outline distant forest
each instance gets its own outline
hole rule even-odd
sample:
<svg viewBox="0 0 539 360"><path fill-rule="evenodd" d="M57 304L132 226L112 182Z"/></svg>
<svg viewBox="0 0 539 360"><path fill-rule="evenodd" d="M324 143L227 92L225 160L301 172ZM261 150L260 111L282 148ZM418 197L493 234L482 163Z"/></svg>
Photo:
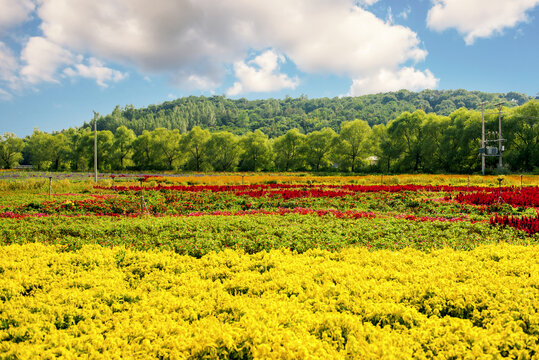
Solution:
<svg viewBox="0 0 539 360"><path fill-rule="evenodd" d="M186 133L196 126L213 131L224 130L240 135L249 131L260 130L270 138L275 138L294 128L305 134L327 128L339 131L342 122L357 119L366 121L370 127L380 124L386 124L404 112L413 112L417 110L446 116L462 107L472 110L479 110L481 102L488 102L492 104L503 102L506 107L520 106L533 98L526 95L514 92L502 93L486 93L477 91L455 90L424 90L420 92L401 91L355 97L327 98L309 99L305 96L294 98L257 100L237 99L229 99L223 96L201 97L192 96L137 109L132 105L116 106L112 113L99 118L97 125L98 130L108 130L114 133L118 127L123 126L133 130L137 136L145 130L153 130L157 128L177 129L182 133ZM90 123L85 123L82 127L91 127Z"/></svg>
<svg viewBox="0 0 539 360"><path fill-rule="evenodd" d="M232 100L221 96L207 97L188 97L141 109L116 107L112 114L100 117L97 122L98 165L99 171L146 170L205 171L299 171L358 173L374 172L381 173L475 173L481 171L481 101L489 101L485 106L486 150L490 155L498 151L498 123L501 115L503 142L503 168L497 169L498 157L487 157L488 171L539 172L539 101L518 93L494 94L463 91L424 91L416 93L403 90L398 92L351 98L317 99L293 98L248 101L244 99ZM49 133L35 129L32 135L21 139L10 133L0 134L0 167L11 168L24 164L39 170L59 170L87 171L93 168L94 150L94 132L90 123L80 127ZM504 103L499 110L495 105Z"/></svg>

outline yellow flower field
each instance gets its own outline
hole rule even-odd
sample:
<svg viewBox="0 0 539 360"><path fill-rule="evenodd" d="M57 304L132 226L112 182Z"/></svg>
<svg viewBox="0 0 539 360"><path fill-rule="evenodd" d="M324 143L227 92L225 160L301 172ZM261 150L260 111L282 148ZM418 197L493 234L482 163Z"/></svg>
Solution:
<svg viewBox="0 0 539 360"><path fill-rule="evenodd" d="M428 253L407 249L398 252L384 251L370 252L358 247L335 252L312 250L299 254L278 250L248 255L232 251L212 253L199 259L167 252L152 251L140 252L117 248L86 246L75 252L61 252L59 247L36 244L0 246L0 359L47 359L59 356L94 359L147 358L168 359L205 358L260 359L431 358L498 358L507 356L522 359L537 357L539 352L539 254L537 246L498 245L480 247L467 253L447 249Z"/></svg>
<svg viewBox="0 0 539 360"><path fill-rule="evenodd" d="M502 186L521 186L521 175L490 176L470 175L450 175L416 174L394 175L372 175L350 176L316 176L304 173L264 173L229 173L227 174L206 174L164 177L160 176L150 178L150 181L164 182L171 184L222 185L245 184L262 184L272 182L291 184L297 183L332 184L385 185L403 185L407 184L428 185L477 186L498 186L498 179L502 178ZM539 175L523 175L522 180L523 186L539 186Z"/></svg>

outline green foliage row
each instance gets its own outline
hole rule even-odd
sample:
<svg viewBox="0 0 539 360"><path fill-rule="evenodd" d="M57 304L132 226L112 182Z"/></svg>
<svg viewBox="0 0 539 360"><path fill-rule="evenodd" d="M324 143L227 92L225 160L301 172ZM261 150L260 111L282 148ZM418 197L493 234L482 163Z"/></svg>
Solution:
<svg viewBox="0 0 539 360"><path fill-rule="evenodd" d="M142 250L155 249L173 250L178 253L199 257L213 251L221 251L225 249L240 249L248 253L284 248L302 252L312 249L338 250L350 246L360 246L372 249L399 249L407 247L428 251L448 247L461 250L469 250L479 245L496 243L537 244L538 236L528 237L510 228L501 229L485 223L451 222L423 222L389 218L359 219L336 218L330 215L320 216L290 214L282 215L218 216L186 217L155 217L116 218L91 216L87 217L58 217L14 219L1 219L0 238L3 245L39 242L61 245L64 250L75 250L86 244L96 244L104 246L124 246Z"/></svg>
<svg viewBox="0 0 539 360"><path fill-rule="evenodd" d="M412 113L404 112L385 125L381 124L370 127L367 121L359 120L341 122L339 133L328 127L305 134L294 128L276 138L271 138L259 129L239 136L227 131L217 131L212 133L197 126L185 133L177 129L158 128L152 131L145 130L138 136L126 126L119 126L114 133L107 130L97 132L98 166L101 171L136 169L144 170L243 171L277 170L282 171L321 171L336 170L343 172L373 171L377 172L472 173L480 170L479 148L481 143L481 112L462 108L444 116L418 110ZM5 168L13 167L23 158L39 170L65 170L83 171L93 168L94 148L94 133L89 129L83 128L78 130L72 129L56 134L47 134L36 129L32 135L23 140L7 132L0 139L0 165ZM539 101L533 100L515 109L505 108L502 129L505 165L508 170L530 172L539 168ZM486 115L487 146L497 146L498 116L492 112ZM489 167L495 167L499 158L487 158Z"/></svg>

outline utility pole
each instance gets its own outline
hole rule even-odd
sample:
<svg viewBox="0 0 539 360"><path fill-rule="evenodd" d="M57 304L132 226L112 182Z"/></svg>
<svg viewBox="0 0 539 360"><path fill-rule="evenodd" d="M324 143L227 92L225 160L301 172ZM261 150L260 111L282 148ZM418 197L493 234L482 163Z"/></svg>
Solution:
<svg viewBox="0 0 539 360"><path fill-rule="evenodd" d="M485 104L487 104L487 102L483 102L480 104L482 108L482 136L481 143L482 151L481 155L482 167L482 175L485 175L485 155L486 150L485 141L485 129L484 110Z"/></svg>
<svg viewBox="0 0 539 360"><path fill-rule="evenodd" d="M501 110L503 103L504 102L501 102L495 105L499 107L499 129L498 133L499 137L498 142L499 158L498 167L501 171L502 168L502 147L503 149L502 143L503 139L502 138L502 131L501 114Z"/></svg>
<svg viewBox="0 0 539 360"><path fill-rule="evenodd" d="M94 116L94 179L96 183L97 181L98 174L97 165L97 119L99 115L100 114L94 111L93 110Z"/></svg>

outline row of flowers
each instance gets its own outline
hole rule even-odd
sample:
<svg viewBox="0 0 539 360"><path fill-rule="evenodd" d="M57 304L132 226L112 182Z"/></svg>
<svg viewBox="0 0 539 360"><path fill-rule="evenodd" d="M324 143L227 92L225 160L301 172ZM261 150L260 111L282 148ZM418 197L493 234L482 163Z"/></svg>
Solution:
<svg viewBox="0 0 539 360"><path fill-rule="evenodd" d="M529 216L516 217L508 216L507 215L503 216L496 215L490 219L490 224L494 225L498 225L503 227L508 226L524 231L531 234L539 233L539 213L535 217Z"/></svg>
<svg viewBox="0 0 539 360"><path fill-rule="evenodd" d="M135 217L144 214L159 216L239 215L300 213L324 215L330 213L337 217L359 218L367 214L371 216L400 218L418 221L467 221L472 223L487 221L494 215L535 216L537 211L533 209L539 196L539 187L530 187L522 189L505 188L500 192L505 202L485 205L468 204L478 198L485 199L497 198L499 189L495 188L464 188L475 192L469 193L460 192L452 199L450 190L461 191L460 187L407 185L401 186L316 185L264 184L265 185L211 186L199 186L149 187L144 192L144 201L140 196L140 187L127 187L105 188L94 194L84 194L66 193L54 194L54 200L41 202L31 202L18 206L7 206L0 210L0 218L12 218L41 217L54 215L69 216L84 216L88 215L116 217L125 216ZM440 193L442 197L433 199L431 194ZM525 230L530 234L534 234L535 230ZM75 199L79 196L86 196L86 199Z"/></svg>
<svg viewBox="0 0 539 360"><path fill-rule="evenodd" d="M151 216L160 217L166 216L173 217L219 216L235 216L258 215L285 215L292 214L326 216L332 216L338 218L358 219L363 218L388 217L417 221L438 221L447 222L470 221L467 217L455 217L451 218L408 215L404 214L397 214L391 216L372 212L352 211L354 210L342 211L331 209L323 210L319 209L301 208L280 208L274 211L262 210L217 211L207 212L193 212L186 214L176 214L172 215L156 213ZM21 219L31 217L47 217L54 216L69 217L92 216L104 216L119 217L124 216L137 217L143 215L147 215L148 213L137 211L139 212L123 213L104 212L92 214L62 214L32 213L20 214L12 212L0 212L0 218Z"/></svg>
<svg viewBox="0 0 539 360"><path fill-rule="evenodd" d="M208 254L200 259L164 251L135 251L119 247L84 246L79 251L63 252L56 247L39 244L0 246L0 351L5 359L48 359L57 357L104 359L123 358L214 359L290 359L307 358L330 359L431 358L502 358L529 359L538 354L537 331L539 324L537 309L537 249L533 246L485 246L466 253L447 249L425 253L411 249L394 252L353 248L335 252L312 250L299 254L286 250L274 250L251 255L231 250Z"/></svg>
<svg viewBox="0 0 539 360"><path fill-rule="evenodd" d="M455 197L456 202L477 205L489 205L499 202L504 202L510 205L517 206L539 207L539 187L526 187L521 189L509 187L498 188L492 187L474 187L410 185L385 186L381 185L373 186L349 185L309 185L287 184L263 184L259 185L202 185L180 186L169 186L161 185L144 187L136 186L122 186L114 187L114 190L122 192L128 191L135 192L143 191L178 192L189 192L193 193L204 192L230 192L238 196L246 196L252 198L257 198L265 196L280 197L287 199L309 197L337 197L352 196L359 193L383 193L420 192L460 192ZM108 187L96 186L95 189L111 189ZM450 194L447 199L451 199Z"/></svg>
<svg viewBox="0 0 539 360"><path fill-rule="evenodd" d="M513 206L539 207L539 187L527 187L522 189L505 188L499 189L492 189L489 191L481 191L470 193L459 193L455 198L456 202L478 205L491 205L497 203L506 203Z"/></svg>
<svg viewBox="0 0 539 360"><path fill-rule="evenodd" d="M307 189L311 190L322 189L337 189L342 191L363 193L374 192L415 192L419 191L434 192L476 191L494 191L498 188L486 187L468 186L430 185L353 185L349 184L341 185L324 184L320 185L306 184L260 184L238 185L168 185L158 184L154 186L143 186L142 190L151 191L171 191L194 192L210 191L211 192L243 192L267 190L300 189ZM121 191L141 191L140 186L133 185L131 186L116 186L114 190ZM99 185L94 187L96 189L101 189L105 190L110 189L110 186ZM505 190L514 188L503 187Z"/></svg>

